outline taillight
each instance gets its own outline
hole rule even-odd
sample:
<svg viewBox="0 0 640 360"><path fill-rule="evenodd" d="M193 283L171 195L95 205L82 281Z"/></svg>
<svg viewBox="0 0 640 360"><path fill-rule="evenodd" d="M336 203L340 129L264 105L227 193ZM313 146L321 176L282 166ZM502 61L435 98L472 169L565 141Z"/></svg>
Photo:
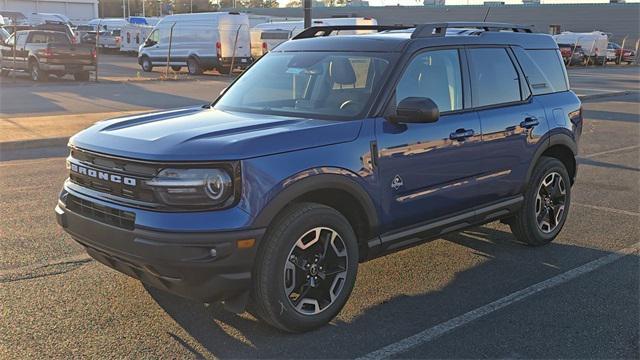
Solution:
<svg viewBox="0 0 640 360"><path fill-rule="evenodd" d="M121 37L120 36L116 36L115 38L115 42L118 43L122 42L121 41Z"/></svg>
<svg viewBox="0 0 640 360"><path fill-rule="evenodd" d="M43 53L43 57L45 58L49 58L53 56L53 53L51 49L47 48L45 49L44 49Z"/></svg>
<svg viewBox="0 0 640 360"><path fill-rule="evenodd" d="M216 42L216 49L217 57L220 58L222 57L221 44L220 42Z"/></svg>
<svg viewBox="0 0 640 360"><path fill-rule="evenodd" d="M262 51L263 55L267 53L268 51L268 46L266 42L263 42L262 45Z"/></svg>
<svg viewBox="0 0 640 360"><path fill-rule="evenodd" d="M92 58L95 60L97 57L97 53L95 48L92 48L91 53Z"/></svg>
<svg viewBox="0 0 640 360"><path fill-rule="evenodd" d="M77 38L76 36L72 36L70 39L71 43L73 44L77 44Z"/></svg>

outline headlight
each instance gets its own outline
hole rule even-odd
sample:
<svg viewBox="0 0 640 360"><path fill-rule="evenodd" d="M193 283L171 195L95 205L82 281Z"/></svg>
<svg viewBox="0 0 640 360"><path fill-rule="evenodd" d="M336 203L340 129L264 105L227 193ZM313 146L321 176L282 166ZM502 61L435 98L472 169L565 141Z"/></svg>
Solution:
<svg viewBox="0 0 640 360"><path fill-rule="evenodd" d="M217 168L203 169L183 169L167 168L160 171L157 176L145 183L157 194L158 198L167 205L186 207L212 207L224 205L231 199L234 192L234 186L232 177L226 170Z"/></svg>

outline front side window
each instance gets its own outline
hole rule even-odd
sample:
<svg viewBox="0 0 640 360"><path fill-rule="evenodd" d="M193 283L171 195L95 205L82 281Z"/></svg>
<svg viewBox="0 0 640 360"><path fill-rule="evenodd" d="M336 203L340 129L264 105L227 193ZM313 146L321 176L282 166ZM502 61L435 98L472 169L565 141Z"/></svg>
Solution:
<svg viewBox="0 0 640 360"><path fill-rule="evenodd" d="M27 37L27 33L22 32L18 32L16 38L16 47L20 47L25 45Z"/></svg>
<svg viewBox="0 0 640 360"><path fill-rule="evenodd" d="M363 115L370 105L378 90L382 88L389 63L386 54L358 54L334 52L308 52L282 53L272 52L264 57L241 76L215 104L215 108L223 110L306 117L340 119L352 119Z"/></svg>
<svg viewBox="0 0 640 360"><path fill-rule="evenodd" d="M148 40L150 40L150 44L155 44L159 42L159 30L156 29L149 35Z"/></svg>
<svg viewBox="0 0 640 360"><path fill-rule="evenodd" d="M444 50L429 51L419 55L414 58L405 71L396 88L396 106L404 99L408 97L420 97L429 98L435 102L441 112L453 111L462 109L462 86L460 64L458 50L454 49Z"/></svg>
<svg viewBox="0 0 640 360"><path fill-rule="evenodd" d="M513 102L521 100L520 84L518 73L505 48L475 48L469 50L469 55L471 75L472 98L475 107L480 107Z"/></svg>

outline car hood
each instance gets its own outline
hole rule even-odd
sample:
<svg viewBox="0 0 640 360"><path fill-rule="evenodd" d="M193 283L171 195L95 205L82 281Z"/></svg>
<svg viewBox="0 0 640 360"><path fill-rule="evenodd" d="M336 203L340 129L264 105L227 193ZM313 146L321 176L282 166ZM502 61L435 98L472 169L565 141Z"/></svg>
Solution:
<svg viewBox="0 0 640 360"><path fill-rule="evenodd" d="M200 161L237 160L351 141L357 138L362 121L337 121L233 112L198 107L150 113L118 118L99 122L72 137L68 143L73 146L88 150L117 156L154 161Z"/></svg>

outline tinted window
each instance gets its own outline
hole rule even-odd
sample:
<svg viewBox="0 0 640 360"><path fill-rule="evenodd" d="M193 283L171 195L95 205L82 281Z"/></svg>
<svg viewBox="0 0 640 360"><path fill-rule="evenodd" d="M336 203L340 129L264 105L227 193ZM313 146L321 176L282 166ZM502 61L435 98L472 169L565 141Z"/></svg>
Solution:
<svg viewBox="0 0 640 360"><path fill-rule="evenodd" d="M289 115L305 117L339 119L349 119L361 116L371 103L375 94L383 85L384 74L389 62L381 55L370 53L360 55L351 53L329 52L295 52L293 53L269 53L242 75L223 95L216 103L215 108L224 110L279 115Z"/></svg>
<svg viewBox="0 0 640 360"><path fill-rule="evenodd" d="M438 106L439 110L442 112L462 109L462 88L459 55L456 49L449 50L429 51L415 57L405 71L396 88L396 105L405 98L410 97L424 97L432 99Z"/></svg>
<svg viewBox="0 0 640 360"><path fill-rule="evenodd" d="M545 92L539 92L542 93L559 92L568 90L566 74L564 65L561 59L561 56L557 50L527 50L527 52L540 70L547 80L549 85ZM534 94L538 94L534 89Z"/></svg>
<svg viewBox="0 0 640 360"><path fill-rule="evenodd" d="M471 70L471 81L474 106L478 107L497 104L507 103L521 100L519 76L506 50L502 48L486 48L484 49L470 49L469 51Z"/></svg>

